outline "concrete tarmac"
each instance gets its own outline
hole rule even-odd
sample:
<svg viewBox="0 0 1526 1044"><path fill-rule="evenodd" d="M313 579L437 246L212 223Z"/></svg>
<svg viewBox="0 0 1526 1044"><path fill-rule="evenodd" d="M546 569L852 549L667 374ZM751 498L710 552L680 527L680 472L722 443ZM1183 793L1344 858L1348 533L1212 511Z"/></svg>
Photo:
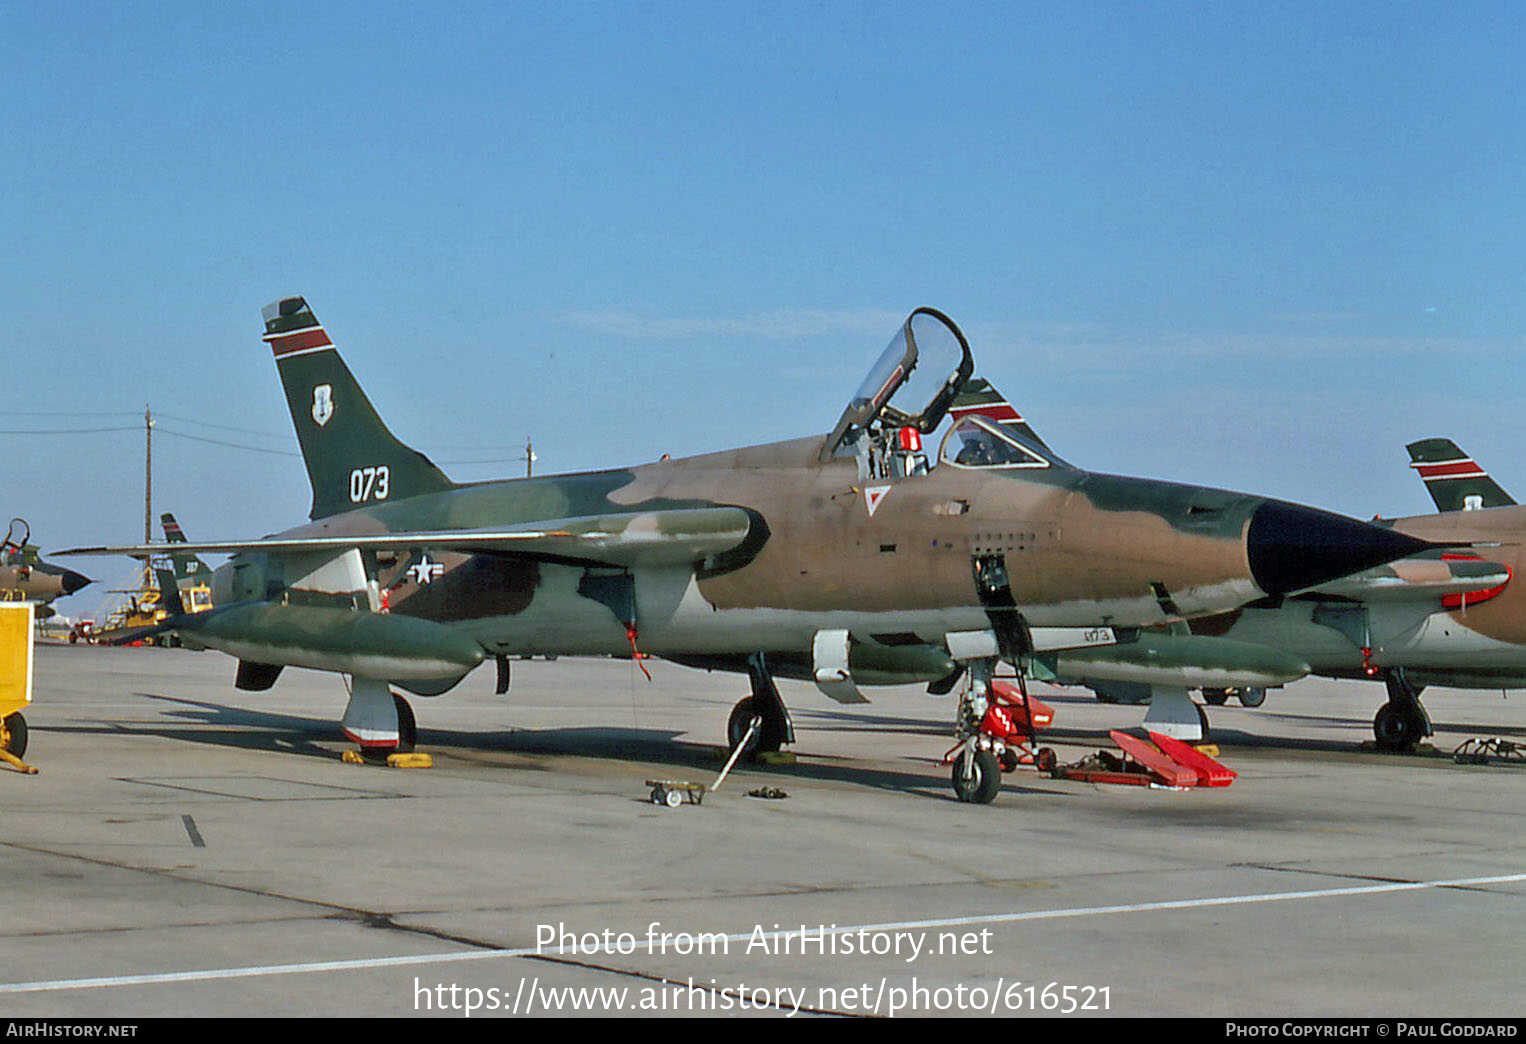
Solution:
<svg viewBox="0 0 1526 1044"><path fill-rule="evenodd" d="M795 766L742 766L700 806L652 805L646 779L714 780L726 718L746 679L653 663L651 684L628 662L589 660L514 662L511 694L497 698L487 669L440 698L411 700L434 768L407 770L341 764L344 687L337 676L291 670L266 694L233 689L234 661L213 652L38 646L28 759L41 775L0 774L0 856L5 892L0 929L0 1012L10 1016L426 1016L477 1019L529 1014L783 1015L1522 1016L1526 911L1525 766L1460 766L1444 756L1394 756L1363 750L1382 686L1309 680L1269 694L1264 707L1211 709L1221 760L1241 774L1229 789L1175 791L1058 781L1020 770L989 807L956 802L943 766L955 705L912 688L870 690L871 706L839 708L806 684L780 683L798 730ZM1442 752L1475 735L1526 741L1526 699L1437 689L1426 693ZM1100 705L1085 692L1037 687L1058 713L1048 741L1069 762L1108 744L1105 730L1138 724L1142 708ZM782 800L746 796L761 786L788 792Z"/></svg>

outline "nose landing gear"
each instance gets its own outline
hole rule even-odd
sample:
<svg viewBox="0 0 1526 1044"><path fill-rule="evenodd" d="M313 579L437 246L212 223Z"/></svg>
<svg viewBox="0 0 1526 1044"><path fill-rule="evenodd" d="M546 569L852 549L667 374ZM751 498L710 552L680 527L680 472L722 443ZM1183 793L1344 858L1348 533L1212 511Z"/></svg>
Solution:
<svg viewBox="0 0 1526 1044"><path fill-rule="evenodd" d="M956 728L957 744L944 754L944 763L951 765L952 786L959 800L970 803L991 803L1001 788L1001 772L1011 772L1023 765L1033 765L1040 773L1052 772L1058 761L1052 748L1034 748L1036 723L1049 717L1047 710L1041 712L1027 695L1025 678L1019 673L1014 684L991 678L994 661L971 662L967 681L961 693Z"/></svg>

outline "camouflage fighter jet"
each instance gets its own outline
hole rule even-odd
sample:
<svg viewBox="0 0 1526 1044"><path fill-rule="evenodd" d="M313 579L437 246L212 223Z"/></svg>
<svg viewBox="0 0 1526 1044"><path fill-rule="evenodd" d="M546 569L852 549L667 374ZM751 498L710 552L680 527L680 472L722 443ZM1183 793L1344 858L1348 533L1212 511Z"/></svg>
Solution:
<svg viewBox="0 0 1526 1044"><path fill-rule="evenodd" d="M50 618L55 614L50 604L58 598L74 593L94 581L80 573L40 560L36 546L29 543L31 530L23 519L17 518L11 520L5 539L0 544L0 600L36 602L34 612L38 621Z"/></svg>
<svg viewBox="0 0 1526 1044"><path fill-rule="evenodd" d="M1310 672L1330 677L1383 680L1389 697L1376 714L1373 729L1379 748L1406 750L1433 730L1419 695L1427 685L1490 689L1526 687L1526 589L1510 580L1526 563L1526 507L1521 507L1449 439L1426 439L1408 445L1412 466L1423 479L1441 513L1382 521L1396 531L1455 548L1431 550L1281 599L1190 621L1192 635L1266 646L1307 662ZM1204 686L1205 699L1220 704L1235 690L1250 707L1262 703L1264 689L1227 687L1221 680L1218 687ZM1141 698L1145 690L1103 682L1090 685L1103 698Z"/></svg>
<svg viewBox="0 0 1526 1044"><path fill-rule="evenodd" d="M176 545L177 552L234 554L213 579L215 610L170 621L185 643L219 649L239 658L236 686L268 689L286 665L334 671L351 677L343 730L366 750L409 748L416 738L412 710L388 683L427 697L445 692L487 657L498 660L500 692L509 686L509 656L550 654L650 655L749 674L753 694L736 705L727 728L734 743L758 717L764 750L793 740L792 725L774 684L775 675L808 678L833 700L863 702L859 684L926 682L945 691L967 670L979 701L999 660L1024 662L1035 628L1144 627L1283 596L1425 548L1419 539L1308 507L1227 491L1080 471L978 416L950 426L932 455L923 450L975 372L969 345L950 319L929 308L912 312L826 435L589 473L459 485L387 430L304 299L293 296L265 308L265 340L274 354L312 486L311 522L261 540ZM968 743L952 769L956 791L963 800L990 801L1000 784L996 756L973 743L972 707L962 703L959 726ZM76 554L158 555L163 544L75 549Z"/></svg>

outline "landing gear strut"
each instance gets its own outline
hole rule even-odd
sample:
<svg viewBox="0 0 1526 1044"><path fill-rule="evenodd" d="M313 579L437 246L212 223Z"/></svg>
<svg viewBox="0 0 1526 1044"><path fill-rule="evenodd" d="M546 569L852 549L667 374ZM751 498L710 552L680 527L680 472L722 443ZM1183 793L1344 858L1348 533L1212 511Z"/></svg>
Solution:
<svg viewBox="0 0 1526 1044"><path fill-rule="evenodd" d="M741 700L735 705L728 720L727 731L728 747L734 749L746 734L755 715L763 721L755 738L742 753L750 759L760 753L771 753L779 751L783 744L795 742L792 723L768 668L764 654L756 653L749 657L748 666L752 695Z"/></svg>
<svg viewBox="0 0 1526 1044"><path fill-rule="evenodd" d="M1402 669L1387 671L1384 679L1390 699L1378 711L1372 724L1378 749L1393 751L1410 750L1423 738L1433 733L1429 717L1419 698L1423 687L1414 685L1407 680Z"/></svg>
<svg viewBox="0 0 1526 1044"><path fill-rule="evenodd" d="M392 692L385 681L357 676L352 678L350 699L341 724L342 731L367 753L387 754L413 752L417 742L416 719L408 701L398 693Z"/></svg>
<svg viewBox="0 0 1526 1044"><path fill-rule="evenodd" d="M1002 768L1015 768L1020 762L1019 749L1029 749L1034 736L1024 677L1024 658L1033 652L1032 639L1012 591L1004 554L973 554L971 564L976 593L990 624L990 631L945 636L952 656L967 668L967 683L961 695L955 732L957 743L943 758L952 765L952 784L959 801L989 804L1000 790ZM996 698L991 685L995 667L1003 659L1017 668L1017 682L1024 704L1021 722L1016 722Z"/></svg>
<svg viewBox="0 0 1526 1044"><path fill-rule="evenodd" d="M417 742L417 729L415 716L409 703L403 696L392 691L385 680L352 675L349 679L351 693L341 724L343 733L358 745L359 749L342 751L341 759L344 763L358 765L385 765L401 768L428 768L433 761L428 754L415 753Z"/></svg>

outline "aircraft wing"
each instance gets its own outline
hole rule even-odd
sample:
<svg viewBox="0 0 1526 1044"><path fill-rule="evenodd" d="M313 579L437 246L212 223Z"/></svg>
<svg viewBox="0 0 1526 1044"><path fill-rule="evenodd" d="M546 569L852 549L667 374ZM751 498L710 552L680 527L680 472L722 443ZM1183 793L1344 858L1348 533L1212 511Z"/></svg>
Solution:
<svg viewBox="0 0 1526 1044"><path fill-rule="evenodd" d="M64 550L59 555L99 555L160 556L172 550L178 554L226 554L253 550L273 554L307 554L350 550L430 550L566 558L623 566L687 565L736 548L746 538L753 525L752 515L740 507L714 507L622 513L530 522L502 527L356 534L278 536L248 541L83 547Z"/></svg>

